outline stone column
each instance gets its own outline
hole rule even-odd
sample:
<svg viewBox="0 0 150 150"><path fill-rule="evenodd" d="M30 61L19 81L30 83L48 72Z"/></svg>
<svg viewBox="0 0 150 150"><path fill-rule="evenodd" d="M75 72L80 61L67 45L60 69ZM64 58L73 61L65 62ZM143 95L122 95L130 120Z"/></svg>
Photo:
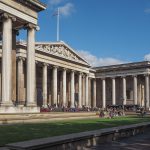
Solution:
<svg viewBox="0 0 150 150"><path fill-rule="evenodd" d="M67 106L66 97L66 68L63 68L63 78L62 76L63 80L63 86L62 90L63 90L62 96L63 100L61 101L63 101L62 105L66 107Z"/></svg>
<svg viewBox="0 0 150 150"><path fill-rule="evenodd" d="M1 64L0 66L0 103L1 105L2 97L2 66ZM0 63L2 64L2 61L0 59Z"/></svg>
<svg viewBox="0 0 150 150"><path fill-rule="evenodd" d="M85 79L85 106L89 106L88 99L88 90L89 86L88 81L88 74L86 74Z"/></svg>
<svg viewBox="0 0 150 150"><path fill-rule="evenodd" d="M147 75L149 74L145 75L145 95L146 93L145 98L145 106L147 110L149 107L149 75Z"/></svg>
<svg viewBox="0 0 150 150"><path fill-rule="evenodd" d="M85 75L82 75L82 105L86 106L85 105Z"/></svg>
<svg viewBox="0 0 150 150"><path fill-rule="evenodd" d="M3 24L2 37L3 35L2 42L2 98L1 105L4 106L11 106L12 104L12 98L11 100L12 95L11 91L12 91L12 60L12 19L9 15L5 14L3 14Z"/></svg>
<svg viewBox="0 0 150 150"><path fill-rule="evenodd" d="M26 105L29 106L35 106L37 105L35 101L35 86L36 88L35 81L35 26L31 24L28 24L27 29L27 101Z"/></svg>
<svg viewBox="0 0 150 150"><path fill-rule="evenodd" d="M126 105L126 77L122 77L123 89L123 105Z"/></svg>
<svg viewBox="0 0 150 150"><path fill-rule="evenodd" d="M42 84L43 87L43 107L47 107L47 68L48 64L44 63L43 66L43 83L42 81L43 85Z"/></svg>
<svg viewBox="0 0 150 150"><path fill-rule="evenodd" d="M102 100L103 104L102 102L103 108L106 108L106 82L104 77L102 80Z"/></svg>
<svg viewBox="0 0 150 150"><path fill-rule="evenodd" d="M18 83L17 86L17 100L19 105L24 105L24 96L23 98L24 94L24 84L23 69L23 61L26 60L22 57L19 57L18 60L18 65L17 63L18 67L17 78L18 79L17 82Z"/></svg>
<svg viewBox="0 0 150 150"><path fill-rule="evenodd" d="M12 94L11 98L12 96L12 101L17 102L17 94L16 96L17 90L17 85L16 87L17 83L17 74L16 76L17 72L17 68L15 67L17 67L16 52L16 36L19 35L19 31L14 29L13 28L12 35Z"/></svg>
<svg viewBox="0 0 150 150"><path fill-rule="evenodd" d="M134 81L134 87L133 85L134 89L133 91L134 93L134 104L137 105L137 76L133 76L133 81L134 79L133 83Z"/></svg>
<svg viewBox="0 0 150 150"><path fill-rule="evenodd" d="M112 105L116 105L116 87L115 78L113 76L112 81Z"/></svg>
<svg viewBox="0 0 150 150"><path fill-rule="evenodd" d="M79 99L78 106L80 108L82 108L82 73L80 71L79 76L79 81L78 79L79 85L79 92L78 97L79 95L78 101Z"/></svg>
<svg viewBox="0 0 150 150"><path fill-rule="evenodd" d="M74 90L75 92L74 83L74 71L72 69L71 74L71 106L69 107L74 108L75 107L74 104Z"/></svg>
<svg viewBox="0 0 150 150"><path fill-rule="evenodd" d="M96 79L94 79L93 82L93 107L96 107Z"/></svg>
<svg viewBox="0 0 150 150"><path fill-rule="evenodd" d="M53 68L53 86L52 84L53 88L52 86L53 90L53 104L55 104L57 108L57 68L59 67L55 66Z"/></svg>
<svg viewBox="0 0 150 150"><path fill-rule="evenodd" d="M35 99L34 97L35 101L37 98L37 93L38 95L37 91L38 93L37 88L37 84L36 86L37 80L37 71L38 65L41 63L39 61L35 60L35 84L34 82L35 86L35 94L34 95Z"/></svg>
<svg viewBox="0 0 150 150"><path fill-rule="evenodd" d="M91 85L92 79L90 77L88 80L88 106L91 107L92 107L91 92Z"/></svg>

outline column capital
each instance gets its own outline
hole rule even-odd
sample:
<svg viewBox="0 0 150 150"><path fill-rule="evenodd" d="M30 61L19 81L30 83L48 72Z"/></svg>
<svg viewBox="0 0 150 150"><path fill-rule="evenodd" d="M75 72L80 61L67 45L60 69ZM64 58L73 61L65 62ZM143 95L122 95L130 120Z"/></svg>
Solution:
<svg viewBox="0 0 150 150"><path fill-rule="evenodd" d="M72 69L72 70L70 71L75 73L76 71Z"/></svg>
<svg viewBox="0 0 150 150"><path fill-rule="evenodd" d="M44 63L41 64L44 66L49 66L49 64L44 62Z"/></svg>
<svg viewBox="0 0 150 150"><path fill-rule="evenodd" d="M82 74L84 73L79 71L78 74L80 75L84 75Z"/></svg>
<svg viewBox="0 0 150 150"><path fill-rule="evenodd" d="M91 79L93 78L88 76L88 79L91 80L93 80Z"/></svg>
<svg viewBox="0 0 150 150"><path fill-rule="evenodd" d="M133 77L137 77L139 75L136 74L134 75L131 76Z"/></svg>
<svg viewBox="0 0 150 150"><path fill-rule="evenodd" d="M35 64L39 64L39 61L35 60Z"/></svg>
<svg viewBox="0 0 150 150"><path fill-rule="evenodd" d="M111 76L111 79L115 79L116 77L117 76L113 76L112 78Z"/></svg>
<svg viewBox="0 0 150 150"><path fill-rule="evenodd" d="M126 75L122 75L121 78L126 78Z"/></svg>
<svg viewBox="0 0 150 150"><path fill-rule="evenodd" d="M92 78L93 81L96 81L96 78Z"/></svg>
<svg viewBox="0 0 150 150"><path fill-rule="evenodd" d="M55 65L53 65L52 68L54 68L58 69L59 67Z"/></svg>
<svg viewBox="0 0 150 150"><path fill-rule="evenodd" d="M40 30L40 27L36 25L31 23L28 23L24 25L24 29L35 29L36 31Z"/></svg>
<svg viewBox="0 0 150 150"><path fill-rule="evenodd" d="M149 76L148 72L147 74L144 74L144 77Z"/></svg>
<svg viewBox="0 0 150 150"><path fill-rule="evenodd" d="M89 73L86 73L85 76L89 77Z"/></svg>
<svg viewBox="0 0 150 150"><path fill-rule="evenodd" d="M67 71L68 69L64 67L62 69L63 71Z"/></svg>
<svg viewBox="0 0 150 150"><path fill-rule="evenodd" d="M1 20L5 20L10 18L14 23L16 21L16 17L13 16L7 13L2 13L0 17Z"/></svg>
<svg viewBox="0 0 150 150"><path fill-rule="evenodd" d="M102 80L106 80L106 77L101 77L103 78L99 78Z"/></svg>
<svg viewBox="0 0 150 150"><path fill-rule="evenodd" d="M25 61L25 58L21 56L17 57L18 62L20 60Z"/></svg>

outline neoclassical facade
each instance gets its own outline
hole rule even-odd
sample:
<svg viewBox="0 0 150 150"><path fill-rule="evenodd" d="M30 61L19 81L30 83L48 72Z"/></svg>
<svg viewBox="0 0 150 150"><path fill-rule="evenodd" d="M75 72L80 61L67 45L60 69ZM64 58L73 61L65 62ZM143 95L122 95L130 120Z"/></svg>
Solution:
<svg viewBox="0 0 150 150"><path fill-rule="evenodd" d="M86 106L92 107L96 107L96 88L95 71L91 69L90 65L82 58L69 46L63 42L40 42L42 43L36 42L35 45L35 83L34 81L35 89L35 100L38 107L56 106L57 107L72 107L70 108ZM27 84L26 86L27 80L27 67L26 69L27 61L27 47L26 42L18 42L17 45L17 90L16 95L17 93L17 105L24 107L26 105L27 95Z"/></svg>
<svg viewBox="0 0 150 150"><path fill-rule="evenodd" d="M118 65L99 67L93 68L96 72L95 74L97 90L97 106L106 108L105 107L108 105L123 105L121 104L128 105L137 105L145 107L149 110L150 104L150 96L149 98L150 90L150 84L149 80L150 68L150 62L146 61L141 62L131 63Z"/></svg>
<svg viewBox="0 0 150 150"><path fill-rule="evenodd" d="M37 24L38 16L38 12L42 11L42 10L46 9L45 5L40 2L37 0L0 0L0 28L2 40L2 48L1 57L2 55L1 64L1 93L0 112L9 112L7 113L16 112L22 112L31 111L35 112L39 111L39 109L36 104L35 101L35 30L37 30L38 29ZM26 93L27 97L26 104L27 107L19 108L15 108L13 103L14 102L12 101L17 99L16 94L17 81L16 66L17 66L16 59L16 35L20 29L24 28L27 32L27 55L26 64L27 80L26 84L27 88Z"/></svg>
<svg viewBox="0 0 150 150"><path fill-rule="evenodd" d="M45 5L37 0L0 0L0 22L1 28L0 28L2 40L0 47L0 113L27 113L40 112L40 107L54 106L57 107L68 107L72 108L77 107L79 108L83 106L90 107L102 107L104 108L108 105L137 104L145 107L149 109L150 102L149 92L150 94L149 70L150 66L150 62L145 62L131 63L111 66L91 68L90 64L75 52L70 46L63 42L35 42L35 31L38 30L37 22L38 18L38 12L39 12L45 9ZM27 33L27 42L22 41L16 42L16 36L22 27Z"/></svg>

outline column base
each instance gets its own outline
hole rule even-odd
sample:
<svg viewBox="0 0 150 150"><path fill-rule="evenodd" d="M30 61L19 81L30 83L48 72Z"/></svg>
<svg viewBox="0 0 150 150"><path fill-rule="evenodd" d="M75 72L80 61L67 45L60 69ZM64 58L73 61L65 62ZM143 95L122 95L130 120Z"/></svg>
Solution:
<svg viewBox="0 0 150 150"><path fill-rule="evenodd" d="M37 104L35 103L28 103L30 102L26 103L26 107L37 107Z"/></svg>
<svg viewBox="0 0 150 150"><path fill-rule="evenodd" d="M89 108L89 106L87 105L84 106Z"/></svg>
<svg viewBox="0 0 150 150"><path fill-rule="evenodd" d="M81 109L82 107L83 106L79 106L77 107Z"/></svg>
<svg viewBox="0 0 150 150"><path fill-rule="evenodd" d="M12 106L13 108L13 103L11 102L1 102L0 104L0 108L1 106L4 107L11 107Z"/></svg>
<svg viewBox="0 0 150 150"><path fill-rule="evenodd" d="M1 106L0 109L0 114L4 114L19 113L40 113L40 107L27 107L21 106L23 107L19 106L15 107L16 106L12 107L14 106Z"/></svg>
<svg viewBox="0 0 150 150"><path fill-rule="evenodd" d="M70 108L74 108L76 107L72 105L71 107L70 105Z"/></svg>
<svg viewBox="0 0 150 150"><path fill-rule="evenodd" d="M45 104L46 105L42 105L42 108L47 108L49 107Z"/></svg>

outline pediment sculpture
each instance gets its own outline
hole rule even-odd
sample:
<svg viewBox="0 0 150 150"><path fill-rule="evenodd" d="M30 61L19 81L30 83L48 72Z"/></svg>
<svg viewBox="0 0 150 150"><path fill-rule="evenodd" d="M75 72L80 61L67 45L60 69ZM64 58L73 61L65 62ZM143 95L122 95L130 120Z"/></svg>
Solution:
<svg viewBox="0 0 150 150"><path fill-rule="evenodd" d="M53 43L49 44L41 43L40 44L36 44L35 47L35 49L40 51L44 52L57 56L71 60L82 63L88 63L86 62L75 53L66 46L63 44L51 44Z"/></svg>

